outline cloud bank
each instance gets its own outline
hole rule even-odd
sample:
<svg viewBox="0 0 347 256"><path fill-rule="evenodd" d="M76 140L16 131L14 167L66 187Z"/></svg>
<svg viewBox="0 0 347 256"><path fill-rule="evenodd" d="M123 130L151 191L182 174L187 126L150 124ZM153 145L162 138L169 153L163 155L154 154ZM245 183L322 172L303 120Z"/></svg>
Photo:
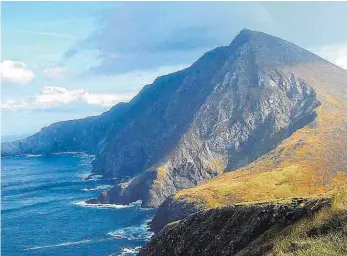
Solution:
<svg viewBox="0 0 347 256"><path fill-rule="evenodd" d="M154 68L164 65L176 65L182 63L191 63L208 50L221 45L229 44L237 33L245 27L253 28L256 24L258 28L272 22L272 18L268 11L257 3L209 3L189 2L143 3L138 2L134 3L119 3L116 8L110 10L102 15L94 32L85 39L79 42L65 53L65 61L79 53L86 50L97 50L100 63L89 70L93 73L102 74L109 74Z"/></svg>

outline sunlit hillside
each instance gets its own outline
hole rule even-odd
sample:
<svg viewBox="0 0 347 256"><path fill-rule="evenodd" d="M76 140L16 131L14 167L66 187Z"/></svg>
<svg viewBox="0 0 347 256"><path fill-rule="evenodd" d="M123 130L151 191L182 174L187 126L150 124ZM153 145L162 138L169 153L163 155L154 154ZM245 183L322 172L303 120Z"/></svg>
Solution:
<svg viewBox="0 0 347 256"><path fill-rule="evenodd" d="M347 185L347 123L346 84L329 83L328 74L321 74L312 70L313 74L303 74L304 79L310 77L307 82L314 87L321 105L316 110L317 116L313 122L297 131L281 143L273 150L249 165L236 171L227 173L191 189L181 191L175 195L176 199L194 204L203 208L212 208L241 202L264 201L290 197L310 197L331 192L336 188ZM298 67L289 71L298 72ZM334 68L330 74L334 79Z"/></svg>

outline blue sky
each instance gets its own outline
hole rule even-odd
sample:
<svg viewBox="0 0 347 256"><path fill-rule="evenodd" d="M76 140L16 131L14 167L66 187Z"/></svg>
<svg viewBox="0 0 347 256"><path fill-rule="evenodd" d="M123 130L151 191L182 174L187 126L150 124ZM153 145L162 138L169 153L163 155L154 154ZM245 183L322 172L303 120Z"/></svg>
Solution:
<svg viewBox="0 0 347 256"><path fill-rule="evenodd" d="M1 80L2 112L2 135L14 134L33 133L53 122L84 117L101 113L120 101L128 101L145 85L152 82L157 76L181 69L189 65L205 52L218 46L229 44L241 29L247 28L265 32L281 37L317 53L347 70L347 35L345 27L347 23L347 3L311 2L278 3L270 2L147 2L6 2L2 2Z"/></svg>

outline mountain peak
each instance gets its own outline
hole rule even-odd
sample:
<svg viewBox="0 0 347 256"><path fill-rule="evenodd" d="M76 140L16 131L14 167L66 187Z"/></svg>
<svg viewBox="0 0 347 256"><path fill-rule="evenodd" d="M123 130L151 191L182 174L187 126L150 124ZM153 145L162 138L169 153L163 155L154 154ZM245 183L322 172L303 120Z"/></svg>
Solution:
<svg viewBox="0 0 347 256"><path fill-rule="evenodd" d="M240 49L249 49L246 51L242 50L242 55L247 54L252 54L255 61L257 62L258 66L265 66L263 67L272 66L290 66L304 63L313 62L321 62L325 60L308 51L296 45L278 37L268 34L261 32L251 30L245 28L236 36L229 46L231 48L232 52L236 51L237 53Z"/></svg>
<svg viewBox="0 0 347 256"><path fill-rule="evenodd" d="M265 37L263 36L274 37L265 33L252 30L245 28L243 29L242 29L232 42L231 44L232 44L236 41L245 42L254 39L258 37Z"/></svg>

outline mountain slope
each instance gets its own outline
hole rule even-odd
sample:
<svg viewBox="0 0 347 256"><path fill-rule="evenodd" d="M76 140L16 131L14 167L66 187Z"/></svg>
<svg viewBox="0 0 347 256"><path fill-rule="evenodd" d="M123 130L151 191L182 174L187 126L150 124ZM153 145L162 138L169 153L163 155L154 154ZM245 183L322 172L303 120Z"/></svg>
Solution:
<svg viewBox="0 0 347 256"><path fill-rule="evenodd" d="M153 228L158 231L167 223L183 218L196 211L224 206L242 202L266 201L286 197L305 197L329 191L347 184L347 72L329 63L316 63L312 65L302 64L281 70L285 74L295 74L311 86L315 91L318 99L321 104L316 110L317 115L313 122L298 130L287 139L281 142L276 148L250 164L233 172L224 174L197 187L179 192L165 202L159 209L152 223Z"/></svg>
<svg viewBox="0 0 347 256"><path fill-rule="evenodd" d="M1 156L9 156L25 154L43 154L45 155L60 152L81 152L96 153L103 139L112 126L113 130L119 124L117 123L122 115L127 111L128 107L127 103L120 103L101 115L93 117L88 117L83 119L66 121L56 123L44 128L39 132L25 139L12 142L5 142L1 144Z"/></svg>
<svg viewBox="0 0 347 256"><path fill-rule="evenodd" d="M312 121L316 117L315 108L320 104L310 83L305 82L296 72L286 72L287 68L292 68L299 64L311 66L325 61L309 52L284 40L258 32L243 30L229 46L218 48L206 54L188 69L162 78L163 86L175 89L154 102L152 107L144 109L143 114L117 134L116 138L111 138L97 157L94 166L94 172L118 174L141 172L129 183L120 185L103 194L97 199L89 202L106 203L128 203L135 200L143 200L143 206L157 207L169 196L182 189L193 187L202 182L223 173L246 165L272 149L284 139L300 128ZM158 82L153 82L152 89L157 90Z"/></svg>

